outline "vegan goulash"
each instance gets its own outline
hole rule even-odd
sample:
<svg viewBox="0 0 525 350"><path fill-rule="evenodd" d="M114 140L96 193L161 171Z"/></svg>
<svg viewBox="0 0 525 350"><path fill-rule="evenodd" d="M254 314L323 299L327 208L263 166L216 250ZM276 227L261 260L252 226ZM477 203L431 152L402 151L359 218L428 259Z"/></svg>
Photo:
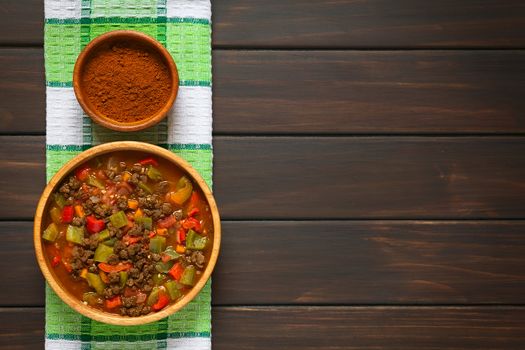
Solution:
<svg viewBox="0 0 525 350"><path fill-rule="evenodd" d="M92 307L108 312L134 317L159 311L183 297L199 279L208 263L213 235L211 213L203 194L179 168L165 160L135 154L114 153L98 157L79 167L59 185L54 193L46 214L42 236L46 259L61 283L70 293Z"/></svg>

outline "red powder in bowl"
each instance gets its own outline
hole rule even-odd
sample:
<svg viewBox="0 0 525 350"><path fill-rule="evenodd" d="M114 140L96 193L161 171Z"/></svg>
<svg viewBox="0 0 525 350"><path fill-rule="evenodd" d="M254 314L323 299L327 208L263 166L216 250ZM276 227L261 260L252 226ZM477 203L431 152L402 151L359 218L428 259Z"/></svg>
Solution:
<svg viewBox="0 0 525 350"><path fill-rule="evenodd" d="M121 123L131 123L148 119L161 109L169 99L171 88L170 74L167 66L159 54L143 46L122 43L118 43L98 51L88 60L82 74L82 84L89 104L97 113Z"/></svg>

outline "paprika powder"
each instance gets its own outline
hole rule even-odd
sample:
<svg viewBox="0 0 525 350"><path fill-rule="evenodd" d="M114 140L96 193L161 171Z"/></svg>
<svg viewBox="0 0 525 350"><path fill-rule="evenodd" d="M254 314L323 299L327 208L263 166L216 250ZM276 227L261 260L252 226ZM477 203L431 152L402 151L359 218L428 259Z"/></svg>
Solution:
<svg viewBox="0 0 525 350"><path fill-rule="evenodd" d="M122 42L118 42L109 47L99 50L87 63L82 76L82 82L87 99L92 108L105 117L124 124L142 121L152 116L164 106L170 97L171 83L170 74L167 66L160 55L152 50L139 44Z"/></svg>

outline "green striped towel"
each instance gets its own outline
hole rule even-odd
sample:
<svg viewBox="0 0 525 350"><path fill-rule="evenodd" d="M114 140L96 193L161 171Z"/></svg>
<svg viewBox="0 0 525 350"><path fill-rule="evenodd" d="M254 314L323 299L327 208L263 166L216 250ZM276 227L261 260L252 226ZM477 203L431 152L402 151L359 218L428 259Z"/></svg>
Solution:
<svg viewBox="0 0 525 350"><path fill-rule="evenodd" d="M161 145L180 155L191 163L211 186L212 174L212 148L211 144L212 124L211 57L211 5L209 0L45 0L45 54L47 111L46 116L46 152L48 181L66 161L93 145L118 140L137 140ZM178 67L180 78L179 94L174 107L165 121L145 131L134 133L117 133L96 125L84 114L75 97L72 87L72 72L77 56L86 44L100 34L116 29L130 29L144 32L161 42L172 55ZM160 321L143 326L113 326L96 322L75 312L62 302L50 288L46 285L46 349L211 349L211 286L209 282L195 300L178 313Z"/></svg>

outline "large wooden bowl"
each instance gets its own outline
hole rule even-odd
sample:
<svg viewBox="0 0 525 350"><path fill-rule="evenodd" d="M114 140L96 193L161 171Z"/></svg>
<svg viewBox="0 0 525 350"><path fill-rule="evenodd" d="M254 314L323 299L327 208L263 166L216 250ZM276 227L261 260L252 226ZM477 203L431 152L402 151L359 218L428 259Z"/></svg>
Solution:
<svg viewBox="0 0 525 350"><path fill-rule="evenodd" d="M158 41L143 33L130 30L115 30L99 36L90 42L83 50L78 57L74 67L73 78L73 88L78 101L86 114L90 116L92 120L101 125L110 129L123 132L137 131L147 128L156 124L166 117L174 102L178 93L179 81L178 71L175 63L169 52ZM147 48L157 53L167 68L170 76L171 84L171 91L168 99L162 108L152 115L145 119L131 123L121 123L101 114L91 104L85 93L82 82L82 78L84 71L86 65L92 57L102 50L108 50L117 42L126 42L138 44Z"/></svg>
<svg viewBox="0 0 525 350"><path fill-rule="evenodd" d="M34 219L34 244L37 261L46 280L59 297L72 308L83 315L100 322L117 325L141 325L162 319L178 311L190 302L204 286L212 273L218 257L221 238L221 230L219 213L213 195L203 179L186 161L167 150L150 144L130 141L121 141L96 146L83 152L64 165L50 181L44 190L39 201ZM99 155L110 153L118 151L144 152L167 160L177 167L183 170L201 190L210 208L213 224L213 238L210 257L207 265L200 279L187 295L173 304L158 312L138 317L121 316L116 314L108 313L83 304L82 301L71 295L56 276L44 257L42 237L43 225L43 215L47 212L51 195L59 185L75 168Z"/></svg>

